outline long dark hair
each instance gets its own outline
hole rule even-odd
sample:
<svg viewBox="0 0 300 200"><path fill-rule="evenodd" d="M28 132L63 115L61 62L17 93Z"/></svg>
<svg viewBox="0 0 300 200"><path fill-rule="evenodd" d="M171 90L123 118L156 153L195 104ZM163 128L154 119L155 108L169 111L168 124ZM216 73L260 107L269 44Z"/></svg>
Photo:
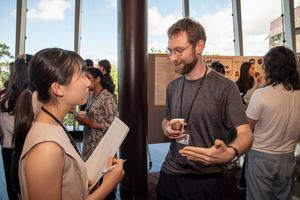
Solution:
<svg viewBox="0 0 300 200"><path fill-rule="evenodd" d="M296 56L294 52L287 48L282 46L278 46L280 47L275 47L270 50L269 51L263 58L264 62L263 66L265 71L265 76L267 84L267 85L271 85L275 86L281 83L283 84L286 90L299 90L300 88L300 81L299 74L297 70L297 65L298 67Z"/></svg>
<svg viewBox="0 0 300 200"><path fill-rule="evenodd" d="M97 68L91 67L89 67L84 70L84 71L88 73L95 78L100 77L100 83L102 86L104 88L110 92L111 92L110 90L111 88L109 83L104 77L103 73Z"/></svg>
<svg viewBox="0 0 300 200"><path fill-rule="evenodd" d="M16 59L13 63L11 74L8 81L7 89L6 89L4 97L1 99L0 104L0 108L1 112L7 112L13 114L13 111L19 96L24 89L28 86L28 63L26 63L24 59Z"/></svg>
<svg viewBox="0 0 300 200"><path fill-rule="evenodd" d="M103 79L105 79L105 81L108 86L107 90L113 94L114 94L115 88L115 86L112 76L110 75L111 71L111 64L108 60L104 59L102 61L101 59L98 63L99 66L103 66L104 70L105 68L106 73L104 74L103 75Z"/></svg>
<svg viewBox="0 0 300 200"><path fill-rule="evenodd" d="M253 87L254 83L254 78L249 75L249 70L251 67L252 63L248 62L243 62L240 68L240 76L236 83L241 93L245 93L250 89Z"/></svg>
<svg viewBox="0 0 300 200"><path fill-rule="evenodd" d="M25 139L33 121L34 117L33 109L32 104L32 91L37 91L38 100L44 103L50 102L51 96L49 90L52 83L56 82L62 85L68 85L71 81L73 74L77 72L81 71L84 65L84 61L77 53L57 48L50 48L48 49L44 49L35 54L32 59L29 66L29 89L22 92L17 102L15 109L15 122L14 126L15 142L15 151L20 154L22 150Z"/></svg>

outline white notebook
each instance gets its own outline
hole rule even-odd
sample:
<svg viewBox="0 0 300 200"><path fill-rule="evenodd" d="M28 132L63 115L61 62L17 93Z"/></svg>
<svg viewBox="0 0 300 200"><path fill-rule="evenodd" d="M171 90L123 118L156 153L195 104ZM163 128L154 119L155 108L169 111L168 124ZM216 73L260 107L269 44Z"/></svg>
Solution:
<svg viewBox="0 0 300 200"><path fill-rule="evenodd" d="M100 172L103 172L107 167L107 165L109 157L113 157L117 152L120 146L127 135L129 131L129 127L119 119L120 118L115 117L111 125L98 145L92 154L89 158L85 163L87 170L88 178L95 184L96 184L103 174Z"/></svg>

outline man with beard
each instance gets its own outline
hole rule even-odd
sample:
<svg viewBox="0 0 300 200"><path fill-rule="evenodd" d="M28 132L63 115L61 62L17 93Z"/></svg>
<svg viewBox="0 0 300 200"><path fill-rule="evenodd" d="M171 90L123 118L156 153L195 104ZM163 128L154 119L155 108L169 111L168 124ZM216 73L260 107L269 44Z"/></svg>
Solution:
<svg viewBox="0 0 300 200"><path fill-rule="evenodd" d="M252 143L252 132L248 123L238 89L235 83L209 68L204 62L202 58L202 54L206 40L205 29L197 22L188 18L184 18L172 25L168 30L168 47L167 54L175 69L182 76L170 82L167 88L165 117L162 122L162 128L165 135L172 140L168 154L163 164L157 189L157 199L178 199L182 200L187 199L223 199L223 184L222 171L226 168L226 164L235 158L245 153L250 147ZM235 140L228 144L228 133L231 128L236 128L237 136ZM186 125L184 129L177 126L178 118L184 119Z"/></svg>

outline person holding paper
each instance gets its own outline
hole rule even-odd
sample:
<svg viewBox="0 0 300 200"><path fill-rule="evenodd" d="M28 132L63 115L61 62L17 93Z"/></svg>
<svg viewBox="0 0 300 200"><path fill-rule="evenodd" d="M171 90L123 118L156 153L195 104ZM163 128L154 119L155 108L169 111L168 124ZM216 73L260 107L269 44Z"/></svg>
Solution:
<svg viewBox="0 0 300 200"><path fill-rule="evenodd" d="M108 167L115 165L117 166L105 175L102 185L91 194L88 188L88 179L85 165L78 150L72 138L62 123L65 115L75 106L86 102L88 93L88 89L90 82L82 71L84 65L84 61L77 53L57 48L44 49L35 54L31 61L29 68L29 89L24 90L21 94L17 102L15 110L15 151L20 152L21 154L19 165L19 175L22 199L40 200L73 199L71 200L88 199L104 199L111 190L119 183L123 176L123 160L115 159L109 159ZM37 109L32 103L37 101L41 102L41 108Z"/></svg>
<svg viewBox="0 0 300 200"><path fill-rule="evenodd" d="M252 143L252 133L248 123L238 89L235 83L211 69L204 62L202 58L202 53L205 46L206 36L203 26L196 21L189 18L183 18L171 26L168 30L168 48L166 52L175 68L176 72L180 73L182 76L170 82L167 88L165 117L162 122L162 127L164 135L172 140L169 151L161 169L160 177L157 187L157 198L160 199L223 199L223 191L222 172L225 168L227 163L246 152L250 147ZM235 128L237 132L237 137L232 143L228 144L227 142L229 130ZM186 127L183 129L177 129L172 125L179 119L184 119L183 126L186 122Z"/></svg>
<svg viewBox="0 0 300 200"><path fill-rule="evenodd" d="M115 96L107 90L107 85L104 79L103 80L103 75L99 69L90 67L85 70L86 77L90 80L91 83L89 87L90 93L85 109L86 113L86 116L78 115L77 114L76 118L80 124L85 125L84 133L83 152L83 159L86 161L90 156L93 152L101 140L107 130L110 126L115 116L118 116L117 103Z"/></svg>

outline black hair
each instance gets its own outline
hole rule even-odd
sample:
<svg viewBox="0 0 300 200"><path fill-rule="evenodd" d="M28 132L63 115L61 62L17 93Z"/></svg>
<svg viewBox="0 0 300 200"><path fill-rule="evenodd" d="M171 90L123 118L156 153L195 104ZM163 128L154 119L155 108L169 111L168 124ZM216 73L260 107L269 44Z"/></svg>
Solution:
<svg viewBox="0 0 300 200"><path fill-rule="evenodd" d="M264 57L263 59L264 63L263 62L263 67L265 71L265 76L267 84L267 85L271 85L275 86L281 83L283 84L286 90L299 90L300 88L300 82L299 73L297 70L297 65L298 67L296 56L294 52L287 48L282 46L271 48L268 52Z"/></svg>
<svg viewBox="0 0 300 200"><path fill-rule="evenodd" d="M211 67L216 71L219 73L222 73L220 74L225 75L225 68L223 64L217 61L215 61L211 63Z"/></svg>
<svg viewBox="0 0 300 200"><path fill-rule="evenodd" d="M94 63L93 60L89 59L86 59L85 62L86 67L94 67Z"/></svg>
<svg viewBox="0 0 300 200"><path fill-rule="evenodd" d="M245 93L250 89L253 87L254 83L254 78L249 75L249 70L251 67L252 63L248 62L243 62L240 68L240 76L236 83L241 93Z"/></svg>
<svg viewBox="0 0 300 200"><path fill-rule="evenodd" d="M32 104L32 91L37 91L38 100L44 103L49 102L51 98L50 89L52 83L56 82L62 85L68 85L71 81L74 74L81 71L84 65L84 61L77 53L57 48L48 48L40 51L34 55L29 65L29 88L22 92L17 102L15 109L15 120L14 124L15 144L15 150L17 153L21 153L25 139L33 121L34 117L33 109Z"/></svg>
<svg viewBox="0 0 300 200"><path fill-rule="evenodd" d="M11 70L11 74L7 83L5 94L3 98L1 99L0 104L0 108L1 112L7 112L13 114L13 111L19 97L19 96L24 89L28 86L28 65L25 61L24 59L16 59L13 63L12 69Z"/></svg>
<svg viewBox="0 0 300 200"><path fill-rule="evenodd" d="M30 63L31 59L32 59L33 55L29 54L26 54L26 63Z"/></svg>
<svg viewBox="0 0 300 200"><path fill-rule="evenodd" d="M91 67L89 67L84 70L84 71L88 73L95 78L100 77L100 82L103 87L110 92L113 93L111 90L110 84L104 76L102 72L97 68Z"/></svg>
<svg viewBox="0 0 300 200"><path fill-rule="evenodd" d="M98 63L98 65L103 66L106 72L109 73L111 72L111 64L108 60L104 59L102 61L101 59Z"/></svg>

